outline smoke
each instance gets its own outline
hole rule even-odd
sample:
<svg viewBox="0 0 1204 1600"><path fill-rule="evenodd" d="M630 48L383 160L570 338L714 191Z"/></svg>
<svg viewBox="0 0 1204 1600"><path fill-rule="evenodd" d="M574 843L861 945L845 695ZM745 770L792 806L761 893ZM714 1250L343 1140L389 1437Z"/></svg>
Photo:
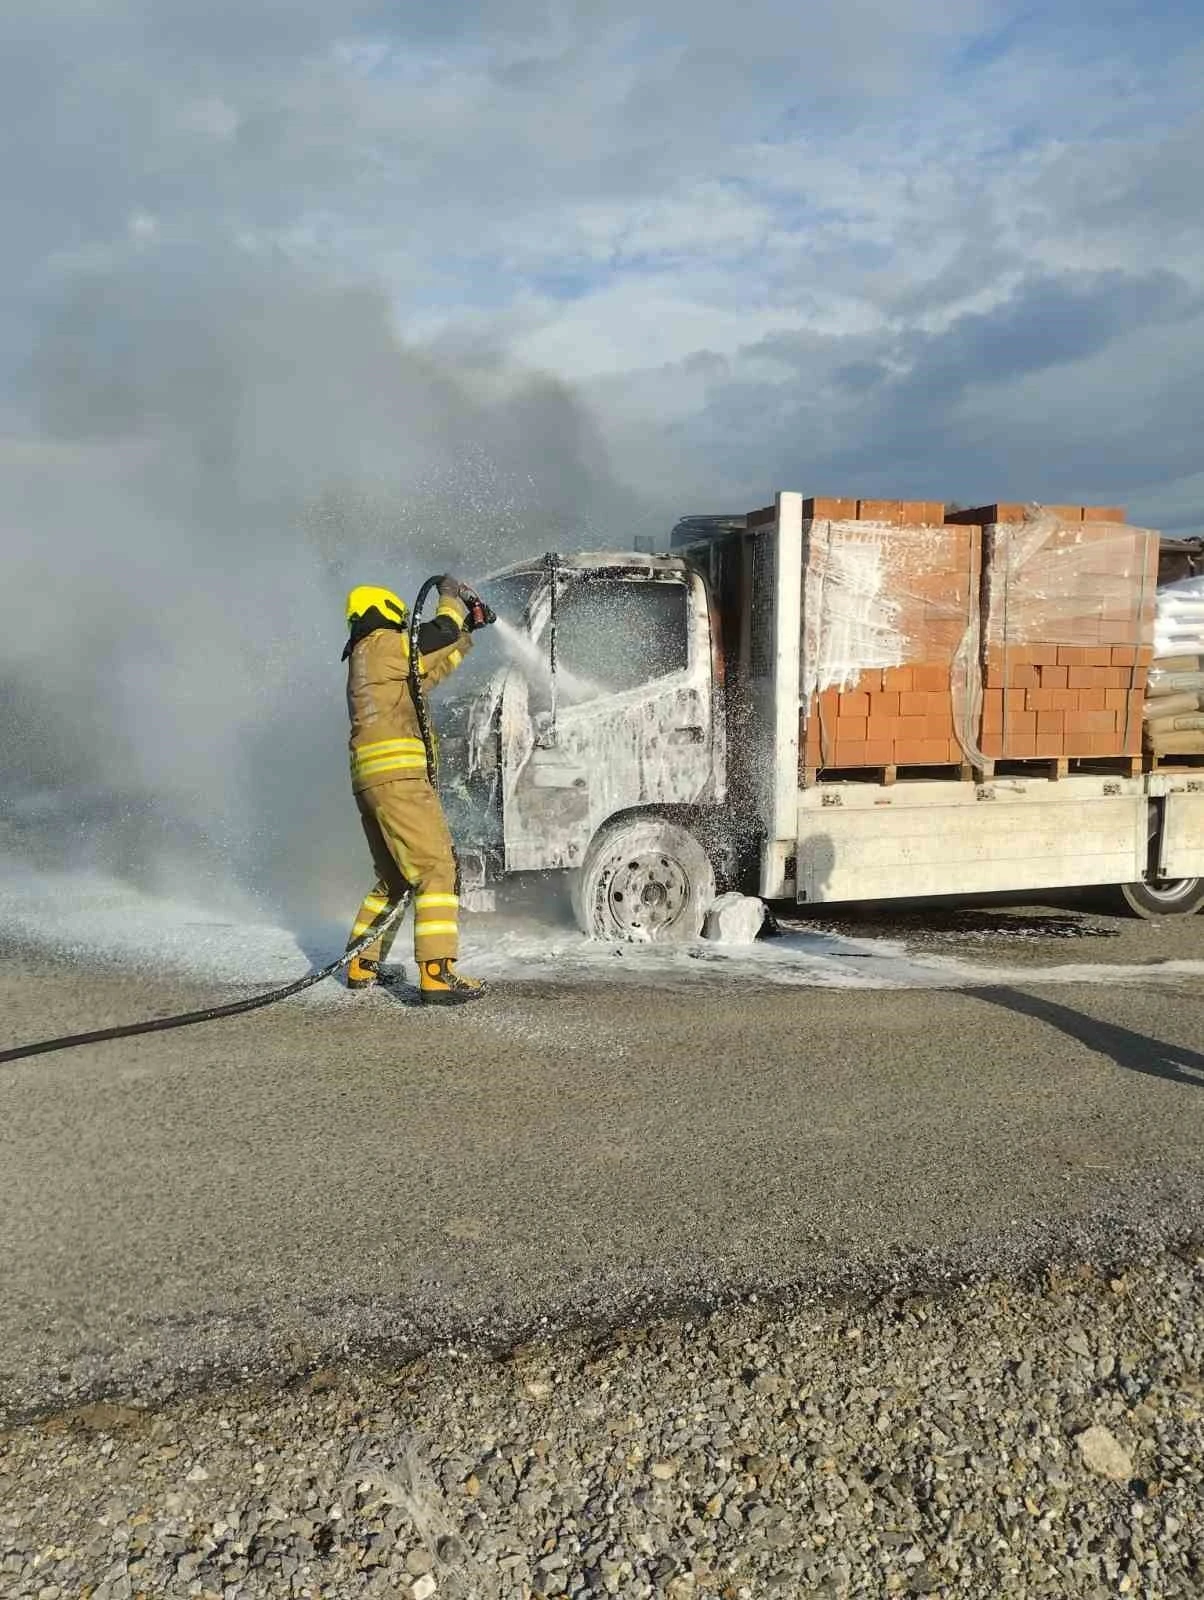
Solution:
<svg viewBox="0 0 1204 1600"><path fill-rule="evenodd" d="M160 253L152 265L79 275L42 307L16 420L0 439L0 751L0 847L51 868L89 866L161 891L283 917L300 933L349 915L369 869L346 779L342 601L355 582L381 582L411 595L427 573L452 569L468 579L518 555L584 543L621 543L648 513L616 481L594 423L562 383L511 371L489 359L435 357L399 343L382 291L309 278L285 262L176 261Z"/></svg>

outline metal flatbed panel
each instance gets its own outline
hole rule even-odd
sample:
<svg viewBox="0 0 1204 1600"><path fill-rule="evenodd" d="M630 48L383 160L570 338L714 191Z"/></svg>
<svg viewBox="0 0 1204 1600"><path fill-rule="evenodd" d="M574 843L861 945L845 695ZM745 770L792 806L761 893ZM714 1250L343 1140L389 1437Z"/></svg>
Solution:
<svg viewBox="0 0 1204 1600"><path fill-rule="evenodd" d="M1174 880L1204 876L1204 771L1198 779L1185 781L1180 787L1168 789L1165 803L1164 824L1159 865L1161 876Z"/></svg>
<svg viewBox="0 0 1204 1600"><path fill-rule="evenodd" d="M1003 779L984 784L949 782L823 786L799 792L796 896L801 901L816 903L982 893L1139 881L1145 872L1147 845L1144 779L1089 776L1058 781Z"/></svg>

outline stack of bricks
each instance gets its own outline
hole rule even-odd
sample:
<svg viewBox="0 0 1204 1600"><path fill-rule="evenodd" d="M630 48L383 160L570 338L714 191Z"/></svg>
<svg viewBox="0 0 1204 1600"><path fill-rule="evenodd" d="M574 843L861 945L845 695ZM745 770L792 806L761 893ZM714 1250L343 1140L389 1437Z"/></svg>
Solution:
<svg viewBox="0 0 1204 1600"><path fill-rule="evenodd" d="M1146 647L1030 646L1015 649L993 671L989 662L984 678L981 750L990 759L1085 758L1140 754L1142 708L1150 656Z"/></svg>
<svg viewBox="0 0 1204 1600"><path fill-rule="evenodd" d="M1157 535L1127 526L1120 508L1043 507L1038 521L1027 521L1021 506L993 505L950 515L949 522L983 527L982 642L983 697L981 751L988 760L1067 759L1141 755L1141 713L1150 661L1158 553Z"/></svg>
<svg viewBox="0 0 1204 1600"><path fill-rule="evenodd" d="M814 715L808 720L804 746L804 764L811 768L844 768L959 764L966 759L956 733L949 665L923 664L861 672L856 687L848 690L828 689L818 693Z"/></svg>
<svg viewBox="0 0 1204 1600"><path fill-rule="evenodd" d="M809 691L804 702L801 745L803 773L837 769L960 765L966 758L957 723L966 719L968 701L956 702L953 664L962 650L977 606L981 565L980 528L946 524L942 503L817 499L804 501L803 676Z"/></svg>

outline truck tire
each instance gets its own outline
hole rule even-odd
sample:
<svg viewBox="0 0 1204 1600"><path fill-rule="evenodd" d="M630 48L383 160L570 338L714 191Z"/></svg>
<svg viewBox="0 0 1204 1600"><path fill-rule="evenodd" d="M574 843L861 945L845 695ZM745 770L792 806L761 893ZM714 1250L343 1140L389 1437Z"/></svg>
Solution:
<svg viewBox="0 0 1204 1600"><path fill-rule="evenodd" d="M602 829L591 843L580 872L575 875L571 886L574 913L581 930L591 937L613 941L673 943L688 942L700 935L706 911L716 896L715 872L705 849L687 829L658 817L635 817Z"/></svg>
<svg viewBox="0 0 1204 1600"><path fill-rule="evenodd" d="M1147 920L1174 915L1188 915L1199 912L1204 908L1204 878L1189 878L1180 880L1155 883L1135 883L1120 886L1119 893L1124 908L1132 915Z"/></svg>

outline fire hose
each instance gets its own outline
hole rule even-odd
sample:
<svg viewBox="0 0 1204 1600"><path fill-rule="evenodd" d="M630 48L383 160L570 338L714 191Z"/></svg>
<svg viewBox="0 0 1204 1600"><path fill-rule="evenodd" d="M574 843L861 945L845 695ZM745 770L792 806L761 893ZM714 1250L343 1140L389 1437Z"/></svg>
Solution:
<svg viewBox="0 0 1204 1600"><path fill-rule="evenodd" d="M408 904L408 895L388 909L384 917L333 962L285 986L240 1000L191 1012L55 1038L0 1051L0 1064L59 1050L188 1026L250 1012L293 996L342 970L357 955L387 932L402 915Z"/></svg>
<svg viewBox="0 0 1204 1600"><path fill-rule="evenodd" d="M335 961L288 984L251 997L190 1012L43 1040L0 1051L0 1064L61 1050L179 1028L243 1014L283 1001L338 973L366 948L375 943L402 917L411 896L404 895ZM421 685L421 665L418 639L422 608L430 592L441 581L436 576L423 583L414 606L410 624L409 686L426 754L428 778L434 787L437 776L437 750ZM494 615L479 597L466 589L462 592L474 627L494 620Z"/></svg>

